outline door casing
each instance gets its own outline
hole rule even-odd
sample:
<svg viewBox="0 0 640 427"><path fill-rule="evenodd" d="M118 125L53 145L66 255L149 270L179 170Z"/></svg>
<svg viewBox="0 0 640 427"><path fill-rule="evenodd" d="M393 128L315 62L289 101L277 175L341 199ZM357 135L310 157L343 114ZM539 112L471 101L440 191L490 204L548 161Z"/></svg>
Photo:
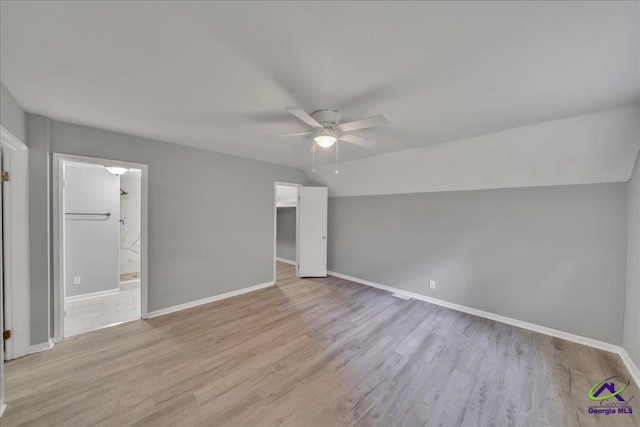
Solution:
<svg viewBox="0 0 640 427"><path fill-rule="evenodd" d="M296 187L298 190L298 200L296 200L296 250L295 269L296 276L298 275L299 259L299 195L301 184L275 181L274 186L274 226L273 249L273 282L276 283L276 252L277 246L276 242L277 236L277 186L285 186Z"/></svg>
<svg viewBox="0 0 640 427"><path fill-rule="evenodd" d="M3 210L2 214L3 228L3 254L4 304L3 308L5 324L4 329L11 330L11 338L5 341L5 351L2 360L10 360L25 356L31 352L30 345L30 289L29 266L28 159L28 150L26 145L0 124L0 138L3 155L3 171L9 172L9 181L2 183Z"/></svg>
<svg viewBox="0 0 640 427"><path fill-rule="evenodd" d="M65 310L64 293L64 230L63 193L63 171L64 163L68 161L137 169L141 170L141 319L148 319L148 165L139 163L125 162L117 160L53 153L53 275L54 281L53 285L54 311L53 319L54 325L54 334L53 339L54 343L60 342L64 336L64 314Z"/></svg>

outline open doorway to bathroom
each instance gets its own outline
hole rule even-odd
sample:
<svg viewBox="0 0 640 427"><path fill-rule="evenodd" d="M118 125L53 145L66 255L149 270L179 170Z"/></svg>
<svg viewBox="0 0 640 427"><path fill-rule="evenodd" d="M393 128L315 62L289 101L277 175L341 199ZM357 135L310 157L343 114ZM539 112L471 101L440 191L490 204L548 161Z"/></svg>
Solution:
<svg viewBox="0 0 640 427"><path fill-rule="evenodd" d="M54 158L54 175L58 192L54 194L54 262L55 293L58 297L54 304L54 333L56 341L98 329L146 317L146 254L146 166L56 154Z"/></svg>

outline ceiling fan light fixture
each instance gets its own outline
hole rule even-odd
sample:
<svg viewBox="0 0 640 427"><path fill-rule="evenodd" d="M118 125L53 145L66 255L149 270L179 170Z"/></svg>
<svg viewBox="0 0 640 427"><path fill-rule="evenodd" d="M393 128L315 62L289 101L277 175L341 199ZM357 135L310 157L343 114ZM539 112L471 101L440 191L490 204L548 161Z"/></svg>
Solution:
<svg viewBox="0 0 640 427"><path fill-rule="evenodd" d="M319 131L314 138L315 143L319 145L320 147L325 148L329 148L337 141L337 137L334 131L326 128Z"/></svg>

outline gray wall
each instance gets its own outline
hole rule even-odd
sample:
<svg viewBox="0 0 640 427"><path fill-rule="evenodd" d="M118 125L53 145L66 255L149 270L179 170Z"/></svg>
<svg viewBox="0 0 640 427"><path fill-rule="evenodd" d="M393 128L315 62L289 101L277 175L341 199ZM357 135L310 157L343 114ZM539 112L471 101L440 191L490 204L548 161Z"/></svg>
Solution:
<svg viewBox="0 0 640 427"><path fill-rule="evenodd" d="M329 270L486 311L615 344L622 343L623 325L627 214L625 183L396 195L329 198ZM437 281L437 290L429 290L429 278Z"/></svg>
<svg viewBox="0 0 640 427"><path fill-rule="evenodd" d="M25 112L7 88L0 81L0 123L22 142L26 144Z"/></svg>
<svg viewBox="0 0 640 427"><path fill-rule="evenodd" d="M77 215L65 215L65 288L67 297L119 289L119 238L120 178L110 173L102 166L72 163L66 163L64 176L65 186L65 212L74 213L111 213L110 217ZM73 282L74 277L80 277L80 284L76 285Z"/></svg>
<svg viewBox="0 0 640 427"><path fill-rule="evenodd" d="M296 262L296 207L283 207L281 208L277 208L277 217L276 252L277 257Z"/></svg>
<svg viewBox="0 0 640 427"><path fill-rule="evenodd" d="M49 121L46 117L30 114L26 115L26 143L29 149L29 225L30 259L30 341L32 345L43 343L47 341L52 331L52 326L49 321L53 300L50 296L51 282L50 243L51 239L50 216L50 193L49 182L50 168Z"/></svg>
<svg viewBox="0 0 640 427"><path fill-rule="evenodd" d="M628 200L628 229L627 252L627 272L624 326L624 347L634 361L636 365L640 367L640 161L637 157L634 170L630 180L627 184Z"/></svg>
<svg viewBox="0 0 640 427"><path fill-rule="evenodd" d="M274 181L281 181L308 184L308 177L300 170L98 129L45 119L38 116L29 115L29 129L38 147L46 145L39 139L48 132L49 151L148 164L149 214L149 310L153 311L270 281L273 277ZM37 341L50 323L40 318L43 314L42 305L48 305L49 287L40 280L33 280L33 274L40 275L48 261L39 254L32 265L32 343L44 342L47 338ZM48 212L48 194L31 194L31 214ZM50 181L40 182L45 166L30 169L31 185L48 186ZM39 214L31 223L32 235L38 240L50 235L43 232Z"/></svg>

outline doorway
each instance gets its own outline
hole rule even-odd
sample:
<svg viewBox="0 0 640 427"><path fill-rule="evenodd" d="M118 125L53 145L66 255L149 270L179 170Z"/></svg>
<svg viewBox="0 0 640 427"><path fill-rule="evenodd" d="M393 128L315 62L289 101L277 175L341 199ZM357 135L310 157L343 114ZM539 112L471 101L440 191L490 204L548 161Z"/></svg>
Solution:
<svg viewBox="0 0 640 427"><path fill-rule="evenodd" d="M277 281L278 275L278 270L286 266L287 270L294 269L296 276L297 274L298 246L298 222L299 184L275 182L275 225L274 248L275 259L274 262L274 281Z"/></svg>
<svg viewBox="0 0 640 427"><path fill-rule="evenodd" d="M54 341L58 342L64 338L138 319L147 317L147 285L146 262L147 214L147 165L83 157L54 154L54 209Z"/></svg>
<svg viewBox="0 0 640 427"><path fill-rule="evenodd" d="M27 175L28 151L26 145L0 124L0 168L2 172L0 179L0 328L3 336L0 342L0 417L6 406L4 402L4 361L24 356L29 353L29 271L28 256L29 252L28 241L28 179Z"/></svg>
<svg viewBox="0 0 640 427"><path fill-rule="evenodd" d="M287 266L287 273L290 277L293 273L298 277L327 277L327 233L328 211L328 187L309 187L296 184L281 182L275 182L274 194L274 282L277 282L277 270Z"/></svg>

